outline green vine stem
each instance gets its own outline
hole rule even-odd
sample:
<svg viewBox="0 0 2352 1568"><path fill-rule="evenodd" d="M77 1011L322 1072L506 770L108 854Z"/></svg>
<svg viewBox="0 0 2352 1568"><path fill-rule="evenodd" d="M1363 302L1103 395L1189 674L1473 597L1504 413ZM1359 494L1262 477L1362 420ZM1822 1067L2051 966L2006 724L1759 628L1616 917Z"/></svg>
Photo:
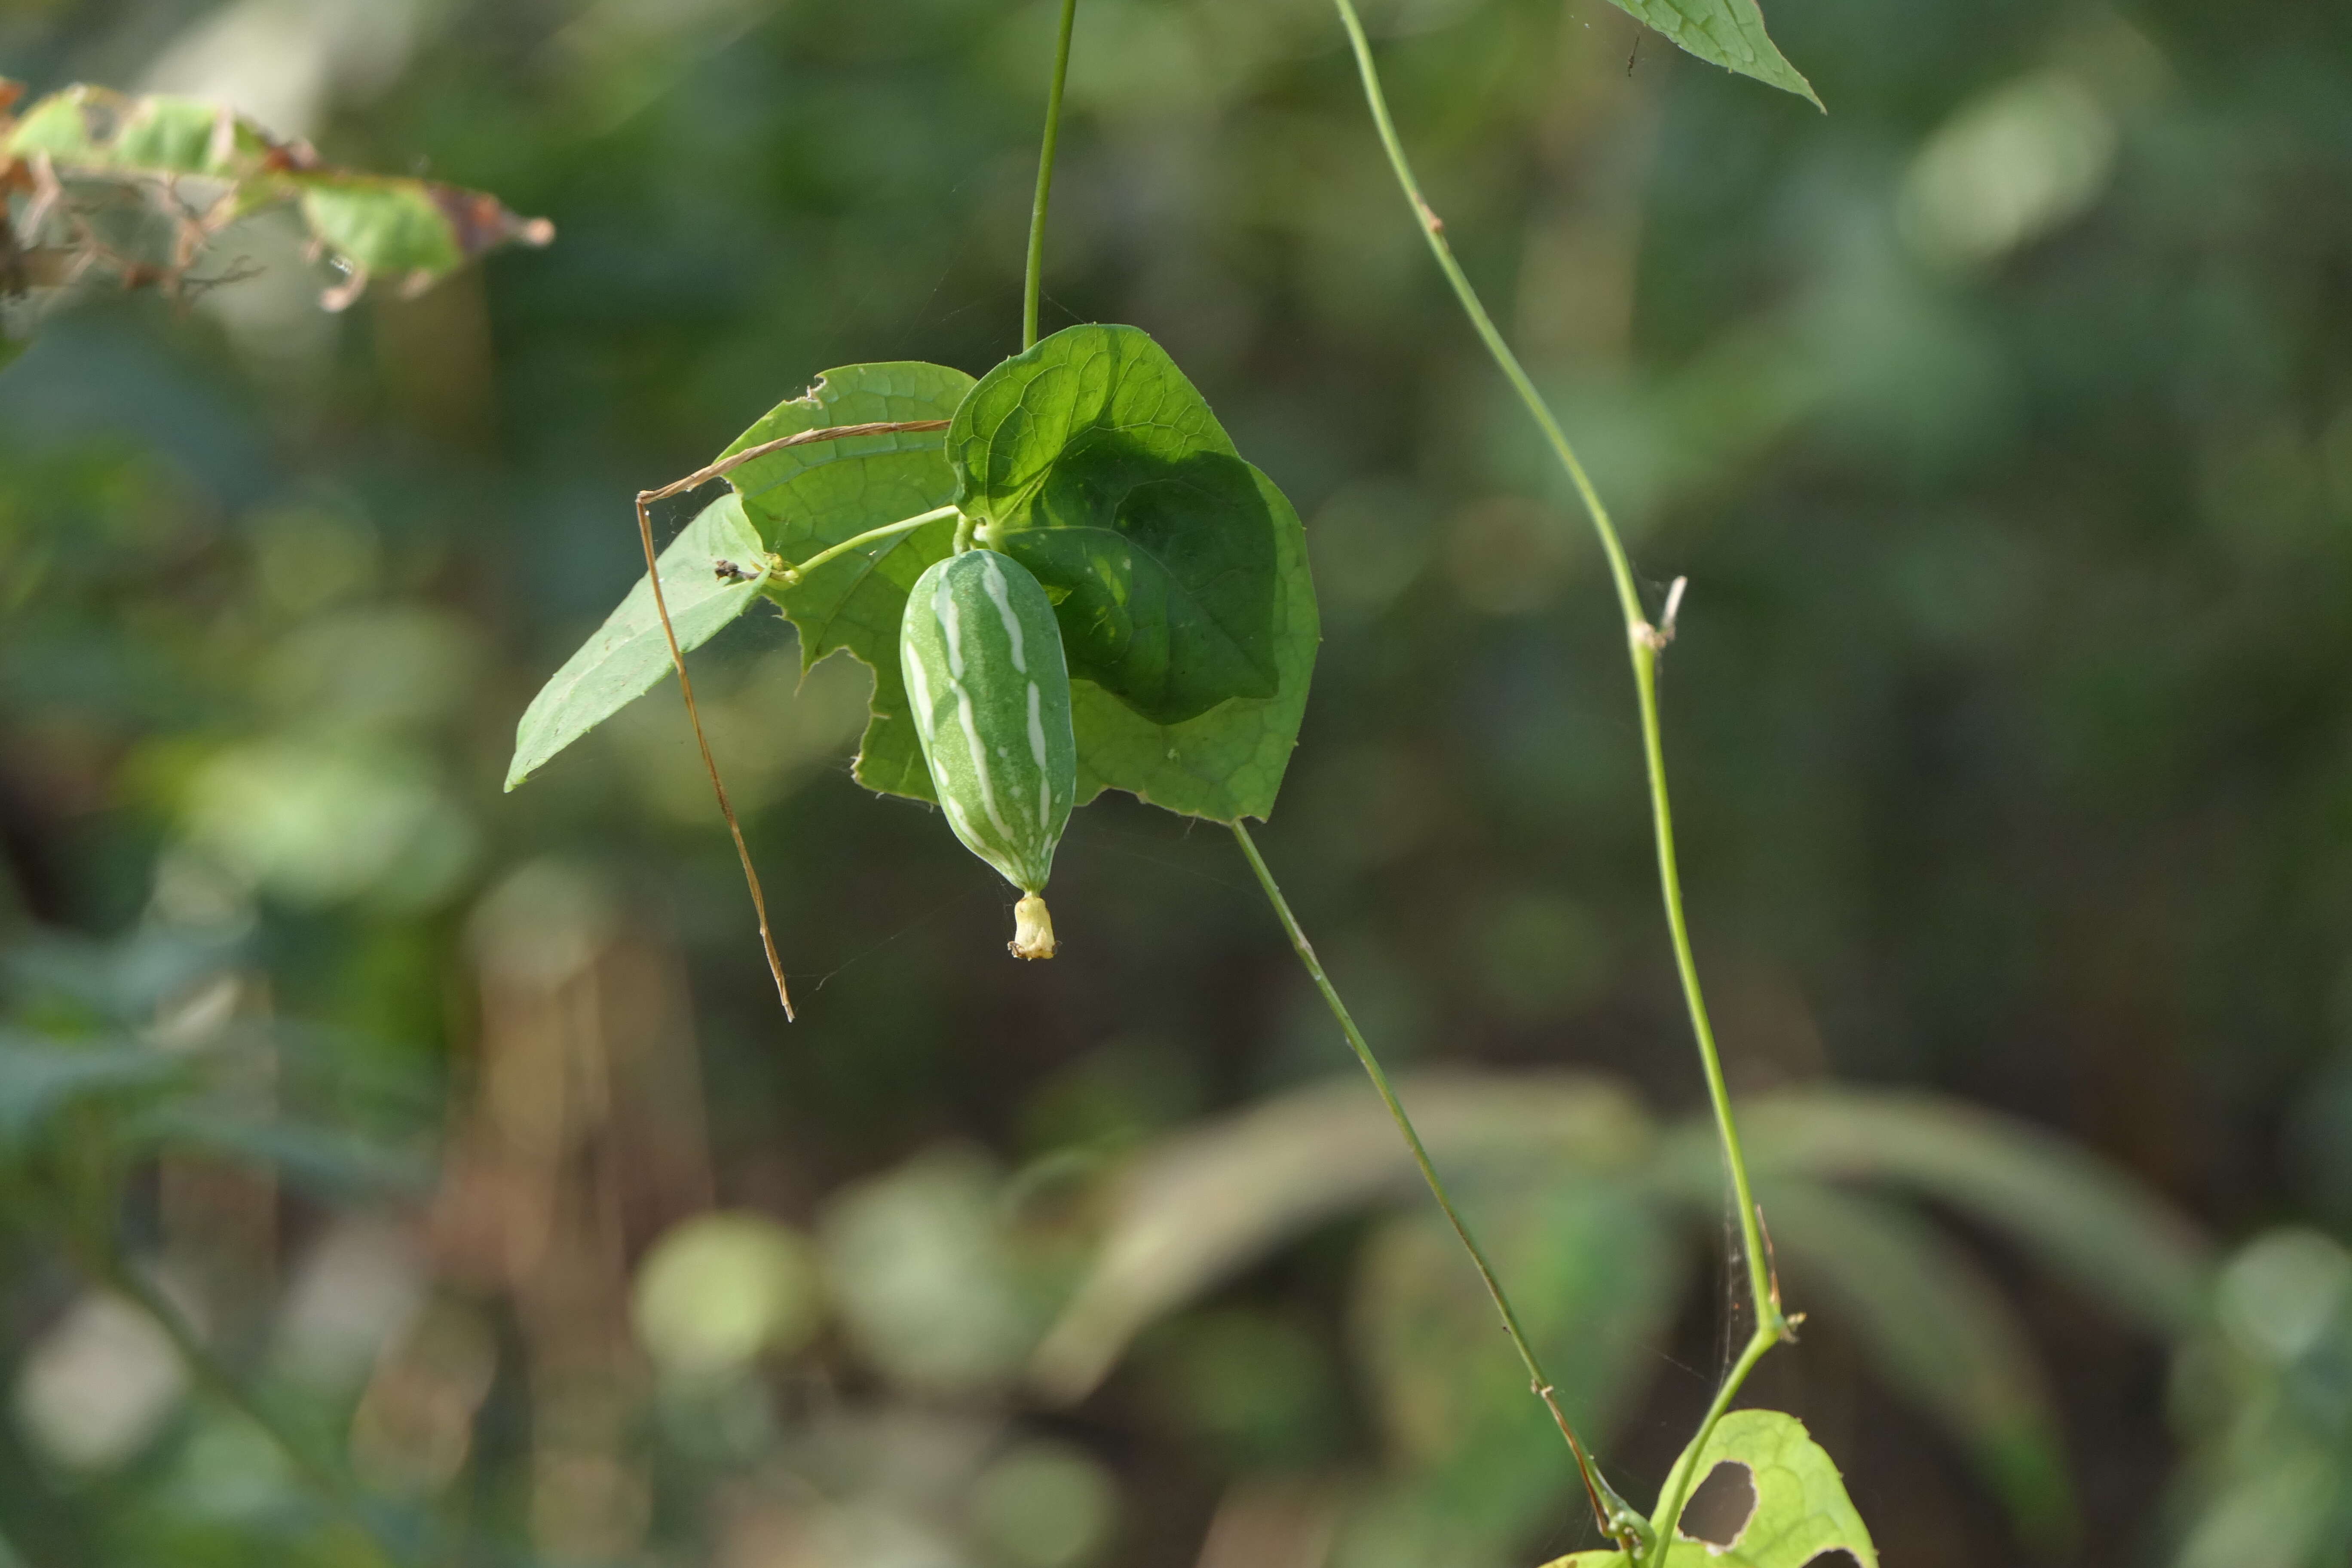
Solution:
<svg viewBox="0 0 2352 1568"><path fill-rule="evenodd" d="M781 567L775 574L789 584L798 584L812 571L844 554L878 542L911 531L929 523L961 516L958 508L950 504L865 531L826 548L801 563Z"/></svg>
<svg viewBox="0 0 2352 1568"><path fill-rule="evenodd" d="M1025 265L1023 350L1034 346L1039 335L1040 300L1044 250L1049 201L1076 4L1076 0L1063 0L1030 227Z"/></svg>
<svg viewBox="0 0 2352 1568"><path fill-rule="evenodd" d="M1662 894L1676 963L1738 1208L1756 1324L1749 1342L1730 1371L1688 1449L1697 1453L1749 1372L1769 1348L1789 1336L1789 1324L1780 1309L1717 1049L1690 944L1676 859L1656 693L1656 659L1673 634L1651 624L1643 607L1623 546L1588 474L1539 393L1498 330L1452 252L1442 222L1423 196L1389 110L1366 34L1351 0L1333 0L1358 64L1364 96L1391 164L1434 258L1477 335L1537 424L1585 507L1607 561L1624 622L1638 698ZM1640 1561L1659 1561L1685 1500L1692 1477L1678 1469L1664 1489Z"/></svg>
<svg viewBox="0 0 2352 1568"><path fill-rule="evenodd" d="M1236 819L1231 828L1302 963L1318 988L1396 1125L1420 1173L1451 1227L1473 1262L1530 1380L1531 1390L1545 1405L1574 1457L1597 1520L1605 1533L1629 1546L1646 1538L1648 1528L1639 1514L1611 1488L1576 1435L1488 1259L1456 1209L1417 1131L1384 1071L1326 973L1245 826Z"/></svg>

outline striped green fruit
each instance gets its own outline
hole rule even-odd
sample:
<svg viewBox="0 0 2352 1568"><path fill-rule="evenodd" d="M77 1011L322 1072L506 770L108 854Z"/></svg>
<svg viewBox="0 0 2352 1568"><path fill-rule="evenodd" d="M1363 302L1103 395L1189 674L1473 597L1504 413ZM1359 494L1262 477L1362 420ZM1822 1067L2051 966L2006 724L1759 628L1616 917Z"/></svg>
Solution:
<svg viewBox="0 0 2352 1568"><path fill-rule="evenodd" d="M1027 570L1006 555L982 547L949 556L928 569L908 592L900 642L902 668L914 720L937 796L957 837L1023 890L1011 952L1023 958L1050 958L1055 950L1051 922L1041 895L1076 796L1076 758L1070 686L1059 627L1045 591Z"/></svg>

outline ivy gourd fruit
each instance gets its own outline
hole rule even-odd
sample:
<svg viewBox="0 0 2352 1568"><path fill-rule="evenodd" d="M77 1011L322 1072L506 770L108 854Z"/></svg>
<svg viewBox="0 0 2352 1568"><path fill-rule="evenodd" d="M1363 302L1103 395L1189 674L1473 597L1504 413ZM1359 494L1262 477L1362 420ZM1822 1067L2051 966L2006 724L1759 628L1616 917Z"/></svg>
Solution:
<svg viewBox="0 0 2352 1568"><path fill-rule="evenodd" d="M1076 796L1076 756L1070 683L1060 629L1046 592L1029 571L1002 552L981 547L949 556L927 569L909 591L901 628L901 667L912 714L936 795L957 838L1023 891L1011 952L1024 959L1051 958L1056 946L1043 892Z"/></svg>

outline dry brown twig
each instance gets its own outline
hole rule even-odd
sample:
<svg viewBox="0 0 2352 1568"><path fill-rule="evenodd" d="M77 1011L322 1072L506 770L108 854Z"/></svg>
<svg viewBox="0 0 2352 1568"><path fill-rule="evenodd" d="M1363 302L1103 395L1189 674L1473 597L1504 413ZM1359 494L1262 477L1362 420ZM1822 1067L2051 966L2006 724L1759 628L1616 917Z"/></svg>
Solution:
<svg viewBox="0 0 2352 1568"><path fill-rule="evenodd" d="M661 488L637 492L635 510L656 606L699 752L739 858L755 910L763 950L788 1021L795 1019L785 974L771 931L761 886L704 731L690 679L666 603L648 511L649 503L690 491L759 458L793 447L864 436L917 433L946 429L950 420L882 422L818 427L746 448Z"/></svg>

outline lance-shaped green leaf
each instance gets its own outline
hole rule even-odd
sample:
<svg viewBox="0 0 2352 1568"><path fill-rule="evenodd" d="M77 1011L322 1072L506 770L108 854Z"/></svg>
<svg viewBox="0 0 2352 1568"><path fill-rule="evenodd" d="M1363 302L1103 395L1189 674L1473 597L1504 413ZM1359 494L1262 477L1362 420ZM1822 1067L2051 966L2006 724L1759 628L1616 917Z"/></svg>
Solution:
<svg viewBox="0 0 2352 1568"><path fill-rule="evenodd" d="M516 749L505 786L510 792L560 751L649 689L672 670L669 648L661 626L650 580L643 577L599 630L565 663L534 699L519 724ZM746 518L740 498L729 494L704 510L659 556L658 567L664 597L681 652L698 647L754 605L770 574L766 551Z"/></svg>
<svg viewBox="0 0 2352 1568"><path fill-rule="evenodd" d="M929 801L934 794L908 712L898 645L908 589L952 546L953 522L948 519L839 556L795 584L774 579L768 590L799 630L803 667L845 649L872 670L876 686L854 775L868 788ZM753 459L730 474L749 516L772 551L792 563L867 531L949 504L956 489L939 431L858 436L789 447ZM729 447L724 456L824 426L948 421L974 384L970 375L950 368L912 361L849 366L825 372L805 394L777 405Z"/></svg>
<svg viewBox="0 0 2352 1568"><path fill-rule="evenodd" d="M1805 78L1788 61L1768 36L1757 0L1613 0L1620 8L1698 58L1806 99L1820 109L1822 103Z"/></svg>
<svg viewBox="0 0 2352 1568"><path fill-rule="evenodd" d="M1277 557L1281 521L1260 476L1243 462L1201 395L1150 336L1132 327L1086 325L1062 331L990 371L959 410L947 446L961 483L955 501L981 528L982 541L1018 558L1055 596L1073 678L1088 679L1156 724L1178 724L1231 698L1270 699L1281 686L1276 640L1281 623Z"/></svg>

